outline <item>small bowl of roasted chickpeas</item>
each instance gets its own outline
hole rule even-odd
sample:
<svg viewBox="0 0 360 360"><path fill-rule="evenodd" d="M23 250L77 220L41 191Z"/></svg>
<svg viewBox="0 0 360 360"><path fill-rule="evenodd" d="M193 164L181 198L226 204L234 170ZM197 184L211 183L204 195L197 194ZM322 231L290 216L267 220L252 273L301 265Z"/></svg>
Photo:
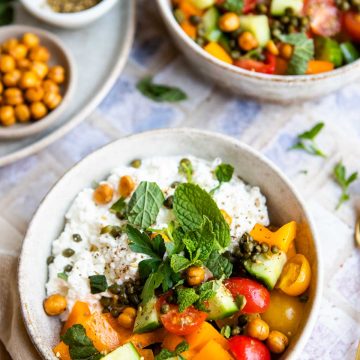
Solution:
<svg viewBox="0 0 360 360"><path fill-rule="evenodd" d="M14 25L0 28L0 139L10 139L21 138L35 134L44 130L53 124L65 110L72 96L75 86L75 66L71 55L59 39L47 31L20 25Z"/></svg>

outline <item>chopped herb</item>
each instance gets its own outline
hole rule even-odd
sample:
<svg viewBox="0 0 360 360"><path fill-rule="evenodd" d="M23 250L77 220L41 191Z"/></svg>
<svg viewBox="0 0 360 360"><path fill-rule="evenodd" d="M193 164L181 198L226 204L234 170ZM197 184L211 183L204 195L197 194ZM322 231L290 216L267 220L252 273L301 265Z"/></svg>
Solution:
<svg viewBox="0 0 360 360"><path fill-rule="evenodd" d="M110 209L110 212L114 213L118 215L118 214L122 217L124 217L126 212L126 204L125 199L121 197L121 198L112 205Z"/></svg>
<svg viewBox="0 0 360 360"><path fill-rule="evenodd" d="M220 333L221 331L221 333L225 338L229 339L231 336L231 332L232 330L230 326L228 325L226 325L222 327Z"/></svg>
<svg viewBox="0 0 360 360"><path fill-rule="evenodd" d="M192 164L190 160L186 158L185 158L180 161L178 169L179 174L184 175L189 183L193 182L192 181L193 169Z"/></svg>
<svg viewBox="0 0 360 360"><path fill-rule="evenodd" d="M167 349L162 349L159 354L155 357L155 360L166 360L176 358L179 360L185 360L183 356L181 356L181 354L189 349L189 345L185 340L176 346L175 351L171 351Z"/></svg>
<svg viewBox="0 0 360 360"><path fill-rule="evenodd" d="M59 278L65 281L69 280L68 279L68 275L64 272L60 272L62 273L58 273L57 276Z"/></svg>
<svg viewBox="0 0 360 360"><path fill-rule="evenodd" d="M210 255L208 259L205 263L205 265L212 273L215 278L219 279L223 277L228 278L231 276L233 267L232 263L225 257L221 255L218 251L213 251Z"/></svg>
<svg viewBox="0 0 360 360"><path fill-rule="evenodd" d="M180 89L176 87L173 87L165 85L158 84L154 84L151 77L146 77L138 82L137 89L145 96L157 102L177 102L182 101L187 99L187 95Z"/></svg>
<svg viewBox="0 0 360 360"><path fill-rule="evenodd" d="M219 183L215 188L210 191L210 193L212 196L215 192L215 191L219 189L223 183L232 181L231 180L234 172L234 167L228 164L221 164L216 167L215 171L215 175Z"/></svg>
<svg viewBox="0 0 360 360"><path fill-rule="evenodd" d="M326 157L326 156L318 147L315 141L316 138L325 125L322 122L317 124L309 130L302 133L298 135L296 144L289 149L292 150L303 150L312 155L324 157Z"/></svg>
<svg viewBox="0 0 360 360"><path fill-rule="evenodd" d="M106 291L108 287L107 281L105 276L103 275L94 275L89 277L91 292L93 294L97 294Z"/></svg>
<svg viewBox="0 0 360 360"><path fill-rule="evenodd" d="M192 305L198 301L200 297L196 292L194 288L177 287L176 291L177 297L177 302L179 306L179 312L183 312L184 310Z"/></svg>
<svg viewBox="0 0 360 360"><path fill-rule="evenodd" d="M342 192L342 193L338 202L336 209L339 209L342 205L344 203L350 199L350 196L348 191L350 184L357 180L358 176L358 172L356 172L352 173L348 178L346 174L347 173L346 169L342 162L339 162L334 168L334 175L336 182L340 185Z"/></svg>
<svg viewBox="0 0 360 360"><path fill-rule="evenodd" d="M244 5L244 0L225 0L222 4L222 8L230 12L241 13L243 9Z"/></svg>

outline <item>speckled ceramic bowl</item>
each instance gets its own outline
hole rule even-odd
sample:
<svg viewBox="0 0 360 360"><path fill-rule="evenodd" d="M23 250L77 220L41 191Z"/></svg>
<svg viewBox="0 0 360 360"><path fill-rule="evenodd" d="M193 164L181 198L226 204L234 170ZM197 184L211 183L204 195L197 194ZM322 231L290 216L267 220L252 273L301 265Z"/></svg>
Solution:
<svg viewBox="0 0 360 360"><path fill-rule="evenodd" d="M309 337L316 319L322 291L322 274L320 262L319 246L313 225L305 209L304 204L290 183L269 161L249 147L234 139L222 135L190 129L169 129L144 133L120 139L91 154L75 166L56 184L43 201L31 222L23 244L19 267L19 290L24 321L32 341L44 359L52 360L56 359L52 352L52 348L59 340L60 323L58 319L46 316L42 306L45 295L45 285L47 278L46 258L50 254L52 241L58 237L64 226L64 216L75 197L82 189L106 177L110 170L122 163L127 164L135 158L142 158L163 155L178 155L189 154L210 160L219 157L235 166L237 172L250 184L259 186L266 197L272 224L283 224L294 219L299 225L296 248L309 259L313 274L309 297L300 330L283 357L287 359L295 359L300 353Z"/></svg>
<svg viewBox="0 0 360 360"><path fill-rule="evenodd" d="M170 0L157 0L158 6L163 19L175 43L185 55L192 65L193 69L200 72L203 76L212 80L236 93L263 100L275 102L286 103L313 99L330 93L360 78L360 60L353 63L330 72L316 75L292 76L269 75L253 72L222 62L206 52L185 34L175 19L172 12Z"/></svg>

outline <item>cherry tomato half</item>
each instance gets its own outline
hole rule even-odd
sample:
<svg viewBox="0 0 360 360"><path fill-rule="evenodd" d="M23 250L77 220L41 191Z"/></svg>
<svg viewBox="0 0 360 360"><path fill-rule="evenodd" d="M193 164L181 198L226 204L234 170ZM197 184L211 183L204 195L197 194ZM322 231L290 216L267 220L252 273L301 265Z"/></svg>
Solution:
<svg viewBox="0 0 360 360"><path fill-rule="evenodd" d="M359 42L360 42L360 15L352 12L348 12L344 14L343 21L344 27L347 32L354 41Z"/></svg>
<svg viewBox="0 0 360 360"><path fill-rule="evenodd" d="M240 335L229 339L229 344L231 352L237 360L270 360L271 356L269 351L267 347L260 341L244 335Z"/></svg>
<svg viewBox="0 0 360 360"><path fill-rule="evenodd" d="M225 280L225 285L229 290L232 294L235 297L239 295L243 295L246 299L246 304L242 311L242 312L251 314L252 313L262 313L266 311L269 305L270 301L270 294L268 290L262 285L257 282L250 279L242 278L232 278Z"/></svg>
<svg viewBox="0 0 360 360"><path fill-rule="evenodd" d="M183 335L188 335L196 331L206 319L208 315L207 313L199 311L192 306L189 307L180 313L179 310L178 305L172 304L167 303L167 299L172 293L168 293L161 297L160 297L157 303L157 307L160 313L160 319L165 329L169 332L180 336ZM168 304L169 306L169 311L165 314L161 314L160 310L163 304Z"/></svg>
<svg viewBox="0 0 360 360"><path fill-rule="evenodd" d="M234 65L245 69L251 71L268 74L273 74L275 73L276 65L276 57L270 53L266 53L266 61L264 62L259 61L251 59L241 59L234 61Z"/></svg>
<svg viewBox="0 0 360 360"><path fill-rule="evenodd" d="M306 15L310 17L310 24L312 32L318 35L330 37L340 32L341 28L341 18L340 13L336 5L334 0L306 0L304 6L304 11Z"/></svg>

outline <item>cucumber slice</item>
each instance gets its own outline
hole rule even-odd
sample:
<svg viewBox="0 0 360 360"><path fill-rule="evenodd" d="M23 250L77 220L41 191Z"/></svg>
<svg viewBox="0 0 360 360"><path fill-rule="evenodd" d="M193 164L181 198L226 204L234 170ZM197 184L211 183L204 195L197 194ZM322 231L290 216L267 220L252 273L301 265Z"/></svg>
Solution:
<svg viewBox="0 0 360 360"><path fill-rule="evenodd" d="M281 16L285 14L285 10L288 8L292 9L295 14L301 14L302 11L304 6L304 1L302 0L272 0L271 3L271 7L270 9L271 15L276 16Z"/></svg>
<svg viewBox="0 0 360 360"><path fill-rule="evenodd" d="M223 319L230 316L239 311L239 309L231 293L225 286L226 285L221 284L219 288L216 291L216 295L208 301L208 308L209 312L208 317L209 320L216 320Z"/></svg>
<svg viewBox="0 0 360 360"><path fill-rule="evenodd" d="M118 348L101 359L103 360L139 360L142 358L141 357L132 343L128 343Z"/></svg>
<svg viewBox="0 0 360 360"><path fill-rule="evenodd" d="M146 304L139 307L135 321L134 328L134 333L142 333L151 331L156 329L160 327L161 323L159 317L156 307L157 298L154 297Z"/></svg>
<svg viewBox="0 0 360 360"><path fill-rule="evenodd" d="M263 47L267 44L270 39L270 28L268 18L266 15L248 15L244 16L240 16L240 28L244 31L250 31L256 38L259 44L259 46Z"/></svg>
<svg viewBox="0 0 360 360"><path fill-rule="evenodd" d="M326 37L317 37L315 40L315 59L320 60L328 61L332 63L337 67L341 66L343 63L343 55L340 46L337 41Z"/></svg>
<svg viewBox="0 0 360 360"><path fill-rule="evenodd" d="M203 16L203 24L205 33L205 37L208 41L213 42L217 42L221 36L223 34L222 33L218 27L218 23L220 15L218 10L214 7L212 7L207 10Z"/></svg>
<svg viewBox="0 0 360 360"><path fill-rule="evenodd" d="M345 42L340 45L341 50L346 64L349 64L355 61L360 58L360 54L356 47L350 42Z"/></svg>
<svg viewBox="0 0 360 360"><path fill-rule="evenodd" d="M269 254L271 253L256 255L256 261L247 260L243 263L245 268L249 273L260 281L264 283L266 287L270 290L274 288L277 281L281 274L283 268L287 260L287 255L281 251L277 254Z"/></svg>
<svg viewBox="0 0 360 360"><path fill-rule="evenodd" d="M191 3L196 7L201 10L206 9L214 5L216 1L214 0L191 0Z"/></svg>

